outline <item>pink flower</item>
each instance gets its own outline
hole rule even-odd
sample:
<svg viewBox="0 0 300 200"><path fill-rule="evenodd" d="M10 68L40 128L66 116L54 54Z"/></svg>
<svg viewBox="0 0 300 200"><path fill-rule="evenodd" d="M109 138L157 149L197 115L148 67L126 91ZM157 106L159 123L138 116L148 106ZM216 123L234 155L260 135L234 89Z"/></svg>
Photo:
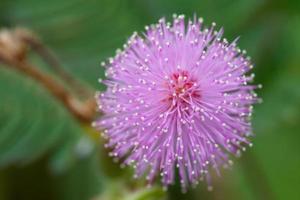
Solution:
<svg viewBox="0 0 300 200"><path fill-rule="evenodd" d="M146 32L140 36L136 33L130 38L122 51L118 51L115 57L109 59L109 63L105 65L107 79L102 82L107 86L106 92L96 95L100 110L105 114L97 121L93 125L102 130L104 137L108 139L106 146L112 149L111 155L120 158L124 158L124 163L135 167L135 176L140 177L145 175L150 184L157 175L161 177L162 183L166 186L174 182L177 167L183 189L189 184L196 184L205 177L210 185L210 177L209 168L213 168L219 174L219 167L232 163L228 157L228 153L237 154L247 146L252 144L247 139L251 134L251 125L249 121L252 111L252 104L258 100L253 90L257 87L247 84L254 78L245 74L253 67L249 59L236 46L236 40L229 44L226 39L220 39L224 30L215 31L215 23L209 28L203 28L202 18L191 20L185 26L184 15L174 17L173 24L168 23L162 18L157 25L146 26Z"/></svg>

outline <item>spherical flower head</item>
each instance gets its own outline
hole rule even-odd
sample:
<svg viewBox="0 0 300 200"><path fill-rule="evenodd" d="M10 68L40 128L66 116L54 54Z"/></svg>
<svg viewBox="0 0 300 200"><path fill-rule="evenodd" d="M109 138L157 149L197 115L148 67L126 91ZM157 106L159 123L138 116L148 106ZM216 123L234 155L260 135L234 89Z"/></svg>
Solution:
<svg viewBox="0 0 300 200"><path fill-rule="evenodd" d="M122 51L118 50L114 58L110 58L108 63L102 63L106 68L106 80L102 81L107 87L107 91L96 95L99 108L103 113L102 117L92 125L102 130L104 136L108 141L105 146L112 149L111 155L122 159L125 165L132 165L135 170L135 177L145 176L151 184L156 177L160 177L164 186L174 183L176 172L178 172L182 188L192 185L197 184L199 180L206 179L210 186L210 168L214 169L218 174L220 166L226 166L231 163L228 154L238 155L248 145L252 144L247 140L251 134L250 118L252 111L252 104L258 100L253 90L257 87L247 84L253 79L254 75L248 75L248 71L252 68L249 57L245 57L245 52L240 50L236 46L236 40L230 43L225 39L221 39L223 30L216 31L214 22L210 28L203 28L202 19L194 19L185 24L184 15L175 16L172 24L161 19L157 25L146 26L146 31L140 36L136 33L130 38Z"/></svg>

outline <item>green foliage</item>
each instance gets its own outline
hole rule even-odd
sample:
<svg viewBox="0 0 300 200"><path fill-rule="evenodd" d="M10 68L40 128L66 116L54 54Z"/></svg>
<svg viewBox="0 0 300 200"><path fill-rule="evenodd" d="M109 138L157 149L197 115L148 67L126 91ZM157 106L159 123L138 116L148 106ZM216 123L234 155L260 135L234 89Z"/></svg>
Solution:
<svg viewBox="0 0 300 200"><path fill-rule="evenodd" d="M49 161L42 166L50 173L56 176L57 181L63 191L54 195L61 195L62 199L89 199L91 195L97 195L101 188L100 182L99 167L95 162L99 159L96 153L96 145L84 132L79 123L72 118L66 110L35 82L11 70L1 68L0 91L1 95L0 158L0 167L6 169L7 167L18 166L22 167L39 160L43 157L47 156ZM83 183L89 188L80 190ZM33 180L38 182L40 177L33 177ZM25 184L24 187L30 190L30 185ZM25 192L29 197L33 197L31 193ZM74 181L80 178L80 182ZM10 179L10 176L4 179ZM36 168L34 163L33 168Z"/></svg>
<svg viewBox="0 0 300 200"><path fill-rule="evenodd" d="M70 72L94 88L103 89L96 80L103 75L103 70L99 66L100 60L114 54L115 49L120 48L133 31L142 31L144 25L153 23L162 16L170 17L172 13L183 13L191 17L195 14L203 17L208 25L214 21L225 27L225 36L230 40L241 35L240 46L248 50L255 64L256 82L265 85L259 93L265 103L256 106L253 123L255 131L254 147L245 153L241 159L237 160L232 170L223 172L223 177L214 178L214 192L207 192L205 183L183 195L179 193L176 185L167 192L170 199L299 199L300 169L299 147L300 111L300 59L299 55L300 45L300 18L298 1L247 0L237 1L230 0L220 1L167 0L163 1L142 0L54 0L50 1L28 0L0 0L0 26L25 26L37 32L42 38L59 56ZM111 194L121 195L120 199L163 199L167 194L156 188L143 191L143 185L138 191L130 192L127 187L127 181L115 179L111 180L101 165L104 153L100 154L99 143L91 139L87 129L83 128L51 95L35 82L12 70L0 66L0 199L92 199L112 199ZM41 61L31 58L36 65L43 66ZM111 168L112 174L118 174L118 168Z"/></svg>

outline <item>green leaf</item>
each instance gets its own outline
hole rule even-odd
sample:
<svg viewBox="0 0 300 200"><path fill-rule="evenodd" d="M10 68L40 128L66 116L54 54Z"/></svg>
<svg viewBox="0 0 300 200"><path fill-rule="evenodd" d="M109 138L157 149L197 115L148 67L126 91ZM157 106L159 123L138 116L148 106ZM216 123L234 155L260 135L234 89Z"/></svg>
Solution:
<svg viewBox="0 0 300 200"><path fill-rule="evenodd" d="M0 94L2 94L0 102L2 106L0 115L3 120L1 120L2 125L0 127L0 165L4 166L15 163L28 163L51 151L59 145L66 143L66 140L75 141L80 139L84 134L83 130L64 108L35 82L14 71L5 69L4 70L1 65L0 84ZM75 148L76 142L72 142L72 148Z"/></svg>

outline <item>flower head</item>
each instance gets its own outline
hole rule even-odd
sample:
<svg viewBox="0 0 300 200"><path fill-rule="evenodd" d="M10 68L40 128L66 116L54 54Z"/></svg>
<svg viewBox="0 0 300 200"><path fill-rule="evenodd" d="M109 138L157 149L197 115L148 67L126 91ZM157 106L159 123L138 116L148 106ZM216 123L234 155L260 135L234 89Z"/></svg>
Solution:
<svg viewBox="0 0 300 200"><path fill-rule="evenodd" d="M225 39L220 39L224 30L215 31L215 23L209 28L203 28L202 19L190 20L185 26L184 15L174 17L173 24L168 23L162 18L157 25L146 26L146 32L140 36L136 33L130 38L122 51L118 51L114 58L109 59L109 63L103 63L106 68L106 80L102 81L107 87L107 91L96 96L100 109L105 115L93 124L103 130L103 136L109 140L106 146L112 149L111 155L120 158L124 158L124 164L131 165L135 168L135 177L145 176L150 183L158 176L161 176L162 183L166 186L173 183L175 178L175 172L178 171L181 183L183 188L191 184L197 184L199 180L205 179L210 182L209 168L214 168L219 174L219 167L232 163L228 157L228 153L240 155L240 149L244 150L246 145L251 145L247 138L251 135L251 125L249 121L252 111L252 104L258 100L253 90L257 87L247 84L253 79L253 75L247 75L252 66L248 57L236 47L236 40L230 43Z"/></svg>

